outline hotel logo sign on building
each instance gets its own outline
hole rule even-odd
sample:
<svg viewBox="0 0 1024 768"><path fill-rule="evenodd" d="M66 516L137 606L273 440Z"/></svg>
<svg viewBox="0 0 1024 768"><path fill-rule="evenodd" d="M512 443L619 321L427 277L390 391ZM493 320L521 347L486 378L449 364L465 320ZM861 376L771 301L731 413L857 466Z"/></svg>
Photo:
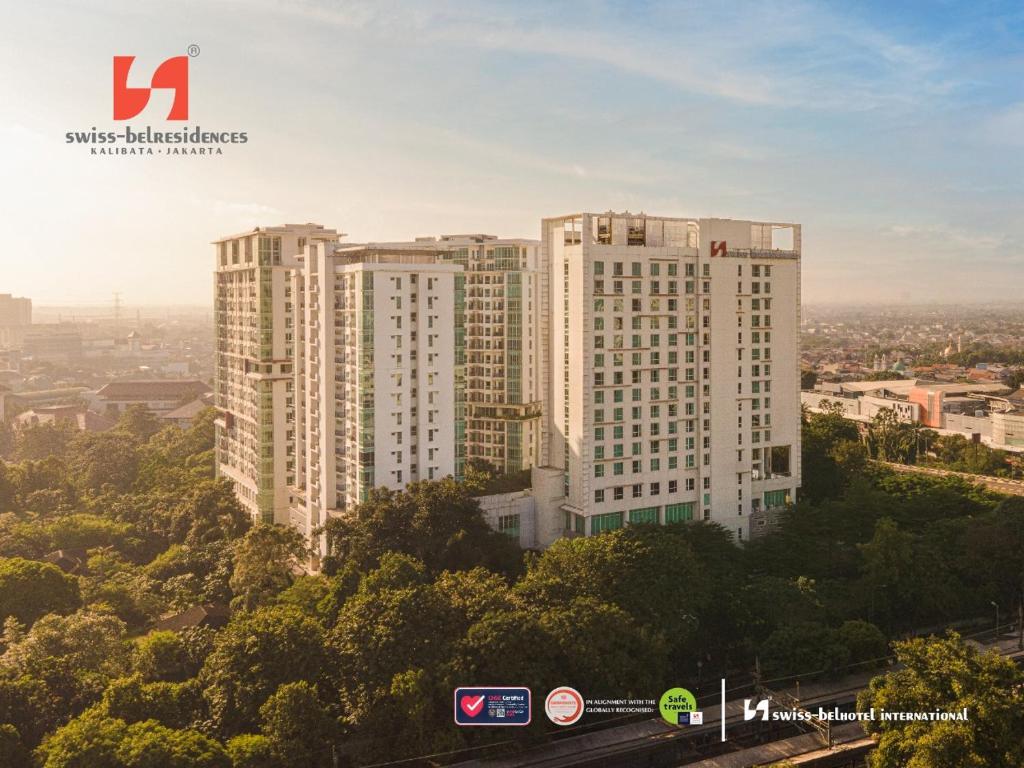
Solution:
<svg viewBox="0 0 1024 768"><path fill-rule="evenodd" d="M94 125L88 130L74 130L65 132L65 144L87 147L92 156L196 157L224 155L224 148L249 143L248 131L207 130L199 126L178 125L169 130L153 125L133 127L124 123L106 131ZM193 44L187 48L187 55L172 56L162 61L151 73L147 86L129 85L129 78L143 78L134 55L114 55L112 61L112 110L114 122L125 123L145 113L152 119L153 108L149 106L154 91L172 93L172 103L166 115L166 122L181 123L189 120L190 78L190 61L200 54L200 46Z"/></svg>

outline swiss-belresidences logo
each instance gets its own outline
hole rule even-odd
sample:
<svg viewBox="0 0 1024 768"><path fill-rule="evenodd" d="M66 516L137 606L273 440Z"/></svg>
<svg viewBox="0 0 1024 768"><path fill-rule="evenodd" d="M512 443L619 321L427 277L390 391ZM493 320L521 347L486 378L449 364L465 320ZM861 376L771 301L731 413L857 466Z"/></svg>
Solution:
<svg viewBox="0 0 1024 768"><path fill-rule="evenodd" d="M171 157L216 156L224 154L224 148L248 143L247 131L208 130L199 125L189 126L190 64L200 53L199 45L188 46L187 55L171 56L163 61L151 72L142 72L134 55L114 55L112 61L113 82L112 93L112 116L116 124L108 131L92 126L90 130L65 132L66 144L86 146L92 156L166 156ZM166 115L162 115L158 104L164 97L152 99L156 92L170 95L171 103ZM127 122L143 119L151 122L144 125Z"/></svg>

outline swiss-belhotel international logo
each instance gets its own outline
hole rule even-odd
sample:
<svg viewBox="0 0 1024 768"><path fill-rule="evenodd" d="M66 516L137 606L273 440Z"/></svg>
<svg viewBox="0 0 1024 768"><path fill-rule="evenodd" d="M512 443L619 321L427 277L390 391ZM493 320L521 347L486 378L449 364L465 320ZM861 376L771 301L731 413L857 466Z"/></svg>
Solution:
<svg viewBox="0 0 1024 768"><path fill-rule="evenodd" d="M248 143L248 132L239 130L211 130L196 123L190 125L190 81L193 65L200 53L199 45L193 44L187 47L185 54L169 56L150 71L143 71L135 55L113 55L112 60L112 125L107 128L92 126L87 130L68 131L65 135L65 143L86 148L93 156L150 157L213 157L223 155L226 150ZM169 107L164 111L162 106L169 98Z"/></svg>

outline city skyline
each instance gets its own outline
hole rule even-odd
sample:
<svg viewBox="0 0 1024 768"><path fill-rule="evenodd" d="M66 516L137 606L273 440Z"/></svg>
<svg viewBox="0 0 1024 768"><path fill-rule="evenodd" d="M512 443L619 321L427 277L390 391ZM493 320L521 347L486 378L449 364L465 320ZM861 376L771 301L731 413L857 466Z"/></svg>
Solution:
<svg viewBox="0 0 1024 768"><path fill-rule="evenodd" d="M675 3L588 4L586 13L535 5L407 3L385 8L363 3L225 3L183 3L157 17L137 4L58 3L66 36L27 4L6 10L0 97L19 108L0 125L0 160L15 183L4 187L0 203L19 227L11 233L1 289L49 305L104 303L118 290L136 304L209 304L211 272L208 244L225 231L242 231L260 223L317 222L345 230L353 242L407 239L450 232L487 232L503 238L539 238L537 218L572 206L662 216L763 217L805 225L805 301L964 302L1013 299L1014 276L1024 274L1024 225L1015 214L1024 176L1019 151L1024 103L1019 10L1000 2L974 7L865 4L853 9L791 1L737 10ZM67 130L111 129L111 58L135 54L142 72L195 43L202 50L191 62L191 127L248 131L251 141L212 158L95 157L63 140ZM165 110L170 94L155 93L151 109ZM148 115L130 124L166 123Z"/></svg>

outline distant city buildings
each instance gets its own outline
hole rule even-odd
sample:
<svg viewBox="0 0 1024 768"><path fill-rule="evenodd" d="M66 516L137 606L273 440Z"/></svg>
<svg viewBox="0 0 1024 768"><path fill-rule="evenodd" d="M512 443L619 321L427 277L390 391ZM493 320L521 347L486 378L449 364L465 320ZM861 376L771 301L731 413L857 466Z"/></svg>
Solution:
<svg viewBox="0 0 1024 768"><path fill-rule="evenodd" d="M111 382L100 388L95 394L88 397L95 411L116 419L130 407L136 405L142 406L155 415L164 416L212 391L209 385L199 380L191 379L168 379L146 380L135 379Z"/></svg>
<svg viewBox="0 0 1024 768"><path fill-rule="evenodd" d="M41 406L27 410L17 415L13 420L14 429L23 429L51 424L69 423L79 430L93 432L101 432L113 428L117 420L88 409L87 405L63 405Z"/></svg>
<svg viewBox="0 0 1024 768"><path fill-rule="evenodd" d="M809 409L819 412L828 407L838 407L847 419L867 424L883 410L890 410L902 423L914 423L947 435L960 435L993 448L1024 454L1024 390L1013 391L1000 383L968 382L954 383L912 379L820 383L814 390L801 392L801 402Z"/></svg>
<svg viewBox="0 0 1024 768"><path fill-rule="evenodd" d="M542 221L542 240L503 240L479 233L394 243L345 244L338 233L313 224L265 228L216 241L218 466L254 518L292 524L310 537L330 516L347 514L373 486L400 488L410 481L462 475L467 461L481 460L503 473L532 468L534 491L495 498L484 505L491 523L528 546L545 546L560 536L591 535L631 524L713 519L742 539L757 533L771 511L794 501L800 477L799 421L800 226L715 219L684 219L610 213L581 213Z"/></svg>
<svg viewBox="0 0 1024 768"><path fill-rule="evenodd" d="M32 322L32 300L28 298L15 297L10 294L0 294L0 348L13 348L21 344L25 334Z"/></svg>
<svg viewBox="0 0 1024 768"><path fill-rule="evenodd" d="M168 425L188 428L212 402L212 389L203 379L212 377L213 346L209 311L171 310L156 311L136 309L133 322L125 321L117 295L113 307L36 308L34 316L30 300L0 295L0 327L17 327L17 334L6 333L0 340L0 420L18 430L60 422L89 432L110 429L127 406L142 405Z"/></svg>

